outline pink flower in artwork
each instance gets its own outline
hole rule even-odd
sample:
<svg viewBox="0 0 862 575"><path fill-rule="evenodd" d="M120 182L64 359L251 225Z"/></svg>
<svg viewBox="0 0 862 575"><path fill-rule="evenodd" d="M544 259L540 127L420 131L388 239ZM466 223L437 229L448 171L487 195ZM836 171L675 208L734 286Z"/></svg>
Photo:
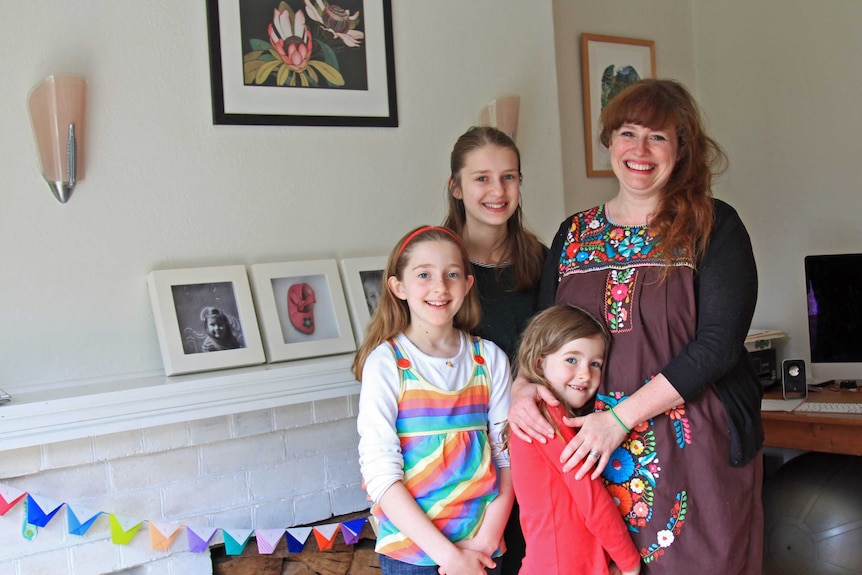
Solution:
<svg viewBox="0 0 862 575"><path fill-rule="evenodd" d="M305 15L301 10L293 14L287 9L274 9L273 23L268 28L271 43L288 68L296 72L301 72L305 70L311 57L312 49L312 37L305 24Z"/></svg>

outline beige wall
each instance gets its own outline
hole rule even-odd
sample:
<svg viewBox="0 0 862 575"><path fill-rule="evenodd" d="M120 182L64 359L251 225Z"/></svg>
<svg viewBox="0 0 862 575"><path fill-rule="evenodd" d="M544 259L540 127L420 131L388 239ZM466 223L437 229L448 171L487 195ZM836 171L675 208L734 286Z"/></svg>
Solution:
<svg viewBox="0 0 862 575"><path fill-rule="evenodd" d="M807 254L862 252L862 194L859 173L862 120L862 4L853 0L825 0L821 2L766 0L755 2L731 0L723 2L694 2L698 96L710 118L714 135L726 147L732 168L721 181L716 194L736 206L746 222L753 241L759 271L760 291L754 325L783 330L791 336L784 344L784 356L809 359L803 259ZM815 379L842 377L862 378L862 366L857 364L812 366Z"/></svg>
<svg viewBox="0 0 862 575"><path fill-rule="evenodd" d="M539 233L548 233L564 215L551 1L532 2L527 10L519 0L392 2L400 128L253 127L212 125L205 2L165 0L129 2L47 0L39 3L5 2L0 23L0 104L3 110L0 143L2 170L0 305L0 386L10 391L29 384L162 370L162 364L145 283L147 272L157 269L381 255L410 227L442 220L449 151L457 136L478 120L479 109L490 100L510 93L522 96L519 141L522 150L526 217ZM91 92L87 175L67 205L58 204L39 175L26 107L27 92L46 75L66 71L87 76Z"/></svg>

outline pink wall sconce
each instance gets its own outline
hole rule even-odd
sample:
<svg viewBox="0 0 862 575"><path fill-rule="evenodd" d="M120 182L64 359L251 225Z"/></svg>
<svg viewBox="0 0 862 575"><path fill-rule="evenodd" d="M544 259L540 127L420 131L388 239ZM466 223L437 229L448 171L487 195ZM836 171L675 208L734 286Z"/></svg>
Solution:
<svg viewBox="0 0 862 575"><path fill-rule="evenodd" d="M47 182L57 200L64 204L68 201L77 182L84 179L86 162L85 141L87 82L83 77L69 75L59 76L51 75L32 89L28 97L30 116L43 176Z"/></svg>

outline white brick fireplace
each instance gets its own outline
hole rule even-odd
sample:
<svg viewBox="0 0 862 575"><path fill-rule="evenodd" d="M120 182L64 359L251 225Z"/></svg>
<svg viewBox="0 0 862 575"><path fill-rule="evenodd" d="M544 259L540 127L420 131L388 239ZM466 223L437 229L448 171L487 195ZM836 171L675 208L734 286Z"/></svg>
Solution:
<svg viewBox="0 0 862 575"><path fill-rule="evenodd" d="M361 485L356 450L358 439L355 423L358 387L348 369L353 356L340 356L243 369L168 378L161 376L98 381L18 392L11 388L13 403L0 407L0 483L47 498L124 517L203 527L272 529L301 525L368 508ZM85 575L107 573L178 575L211 575L210 553L190 553L184 529L167 551L153 551L145 522L128 545L112 544L108 516L102 514L84 536L69 534L65 507L29 541L22 534L25 513L22 501L0 518L0 575ZM223 541L219 531L212 543Z"/></svg>

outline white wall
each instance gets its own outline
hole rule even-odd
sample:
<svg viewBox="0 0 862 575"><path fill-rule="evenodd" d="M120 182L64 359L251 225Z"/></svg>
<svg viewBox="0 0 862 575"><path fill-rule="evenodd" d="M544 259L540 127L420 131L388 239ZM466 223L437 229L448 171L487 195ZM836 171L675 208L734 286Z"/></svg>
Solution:
<svg viewBox="0 0 862 575"><path fill-rule="evenodd" d="M803 257L808 254L862 252L859 134L862 127L862 23L862 4L852 0L825 0L821 2L766 0L754 2L731 0L723 2L694 2L698 97L710 119L713 134L730 156L730 170L720 182L716 195L730 201L740 212L751 234L759 269L760 289L754 325L786 331L789 336L784 345L784 356L809 359ZM834 364L828 367L812 366L816 380L838 377L862 378L862 364Z"/></svg>
<svg viewBox="0 0 862 575"><path fill-rule="evenodd" d="M692 0L655 0L648 3L636 0L618 0L614 2L596 2L592 0L554 0L555 38L565 194L566 216L610 199L618 190L616 179L611 177L587 178L586 173L581 66L580 35L586 33L653 40L656 44L656 67L658 77L677 79L694 90L695 70L694 40L692 34ZM561 223L562 217L552 231Z"/></svg>
<svg viewBox="0 0 862 575"><path fill-rule="evenodd" d="M530 225L542 235L549 236L564 215L551 3L546 0L525 6L517 0L392 2L400 128L245 127L212 125L205 2L155 0L140 2L46 0L38 3L4 2L0 44L5 55L0 62L0 105L4 111L0 140L3 176L0 243L3 247L0 308L0 386L12 390L39 383L161 370L162 365L144 279L148 270L385 254L404 231L419 223L437 223L442 219L449 152L456 137L477 120L480 107L493 98L513 93L521 96L519 140L523 158L525 211ZM58 203L40 177L25 104L28 92L43 76L65 72L84 74L90 82L87 176L65 206Z"/></svg>

